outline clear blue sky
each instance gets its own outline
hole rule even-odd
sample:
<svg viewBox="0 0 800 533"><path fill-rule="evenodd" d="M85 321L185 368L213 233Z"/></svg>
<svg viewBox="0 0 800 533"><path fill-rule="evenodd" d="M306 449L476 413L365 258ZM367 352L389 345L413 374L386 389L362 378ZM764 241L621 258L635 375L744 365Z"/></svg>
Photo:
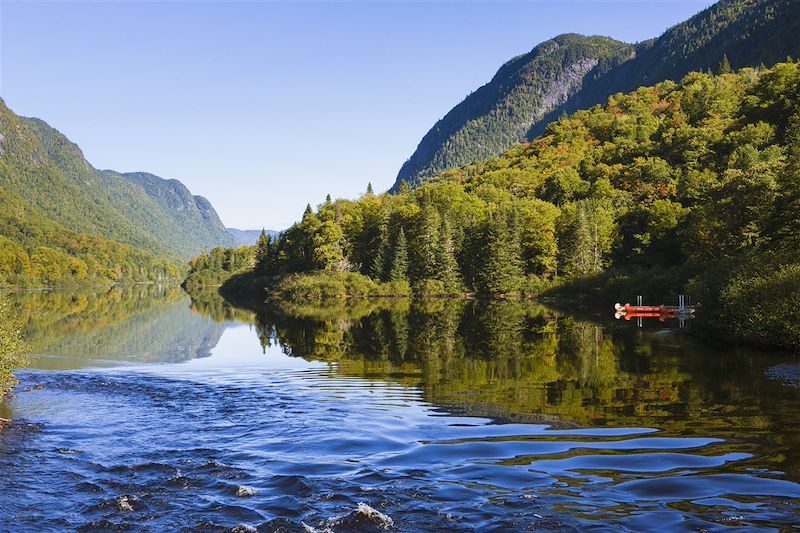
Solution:
<svg viewBox="0 0 800 533"><path fill-rule="evenodd" d="M0 94L15 113L44 119L81 146L93 166L121 171L145 171L182 181L195 193L208 197L228 227L283 229L299 218L306 203L319 204L329 192L335 197L357 197L371 180L376 190L386 190L425 132L453 106L490 78L501 64L546 39L565 32L605 35L630 42L651 38L709 5L711 0L638 1L426 2L275 3L271 2L0 2L2 59L0 70Z"/></svg>

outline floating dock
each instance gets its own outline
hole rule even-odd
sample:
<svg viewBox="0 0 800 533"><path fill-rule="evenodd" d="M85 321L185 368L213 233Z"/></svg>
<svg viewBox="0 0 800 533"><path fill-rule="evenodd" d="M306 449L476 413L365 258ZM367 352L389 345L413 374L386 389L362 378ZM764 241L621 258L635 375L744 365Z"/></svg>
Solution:
<svg viewBox="0 0 800 533"><path fill-rule="evenodd" d="M615 318L629 320L633 318L657 318L662 321L668 319L681 318L685 318L695 313L695 306L691 305L687 305L687 299L684 295L680 295L677 307L664 305L654 306L643 305L641 296L637 296L637 305L625 304L616 303L614 307L615 311Z"/></svg>

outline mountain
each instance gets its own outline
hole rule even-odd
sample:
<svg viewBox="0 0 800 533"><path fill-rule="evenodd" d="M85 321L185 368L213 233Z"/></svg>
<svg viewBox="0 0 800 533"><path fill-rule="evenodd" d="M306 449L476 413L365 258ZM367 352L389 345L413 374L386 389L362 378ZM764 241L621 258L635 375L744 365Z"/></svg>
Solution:
<svg viewBox="0 0 800 533"><path fill-rule="evenodd" d="M578 91L588 73L593 70L606 71L633 54L634 46L604 37L586 37L569 33L541 43L530 52L512 59L501 67L490 82L473 93L449 112L424 136L417 149L400 170L394 189L403 181L416 185L446 169L498 155L524 138L531 124L539 120Z"/></svg>
<svg viewBox="0 0 800 533"><path fill-rule="evenodd" d="M13 283L13 279L48 285L67 278L71 269L77 277L143 281L177 273L183 261L209 248L232 245L233 241L207 199L193 196L178 180L167 180L145 173L126 174L95 169L86 159L78 146L42 120L17 116L0 98L0 208L0 236L5 244L7 265L0 260L0 284Z"/></svg>
<svg viewBox="0 0 800 533"><path fill-rule="evenodd" d="M262 230L244 230L233 228L227 228L228 234L232 236L235 242L235 246L251 246L256 244L260 236ZM271 230L264 230L272 239L276 238L280 233L279 231Z"/></svg>
<svg viewBox="0 0 800 533"><path fill-rule="evenodd" d="M400 170L392 190L397 191L403 180L415 186L444 170L497 155L514 144L542 133L547 125L562 115L603 103L612 95L669 79L678 81L689 72L717 69L726 56L732 68L774 64L791 56L800 57L800 3L795 0L722 0L684 22L669 29L659 37L634 46L607 39L602 47L598 38L564 35L541 44L528 54L513 59L499 70L491 82L469 96L452 110L425 135L414 153ZM559 67L572 74L552 75ZM544 96L543 88L551 87L550 98ZM526 75L515 75L516 71L524 71Z"/></svg>
<svg viewBox="0 0 800 533"><path fill-rule="evenodd" d="M205 197L192 195L188 188L177 179L165 179L145 172L119 173L112 171L103 171L117 176L139 186L166 217L171 231L162 237L169 242L170 248L177 251L182 258L197 255L200 251L222 245L230 245L232 241L218 215L209 201Z"/></svg>

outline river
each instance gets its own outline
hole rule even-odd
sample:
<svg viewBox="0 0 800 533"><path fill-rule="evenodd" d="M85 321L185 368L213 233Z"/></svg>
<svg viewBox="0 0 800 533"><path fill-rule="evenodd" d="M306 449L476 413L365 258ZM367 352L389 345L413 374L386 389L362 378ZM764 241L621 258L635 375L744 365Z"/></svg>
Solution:
<svg viewBox="0 0 800 533"><path fill-rule="evenodd" d="M537 304L446 301L264 306L251 311L233 308L211 293L192 300L178 289L137 287L90 293L14 293L32 354L30 367L18 373L21 383L0 406L0 417L13 418L13 424L0 434L0 531L541 531L789 530L797 527L800 510L800 362L795 355L703 343L674 324L647 321L644 326L597 317L575 316Z"/></svg>

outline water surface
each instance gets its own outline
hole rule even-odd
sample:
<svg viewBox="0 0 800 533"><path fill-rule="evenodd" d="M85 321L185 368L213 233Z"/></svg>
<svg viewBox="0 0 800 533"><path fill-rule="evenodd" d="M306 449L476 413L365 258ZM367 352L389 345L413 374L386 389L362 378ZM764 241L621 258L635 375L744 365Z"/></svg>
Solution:
<svg viewBox="0 0 800 533"><path fill-rule="evenodd" d="M800 510L800 362L793 355L703 344L669 325L649 324L645 327L573 317L533 304L366 302L351 305L259 307L254 312L234 309L210 294L192 301L180 291L138 288L91 294L42 293L17 295L28 341L36 355L12 398L0 406L0 416L14 417L14 424L0 436L0 477L5 485L0 504L0 531L161 531L330 531L697 530L792 530Z"/></svg>

